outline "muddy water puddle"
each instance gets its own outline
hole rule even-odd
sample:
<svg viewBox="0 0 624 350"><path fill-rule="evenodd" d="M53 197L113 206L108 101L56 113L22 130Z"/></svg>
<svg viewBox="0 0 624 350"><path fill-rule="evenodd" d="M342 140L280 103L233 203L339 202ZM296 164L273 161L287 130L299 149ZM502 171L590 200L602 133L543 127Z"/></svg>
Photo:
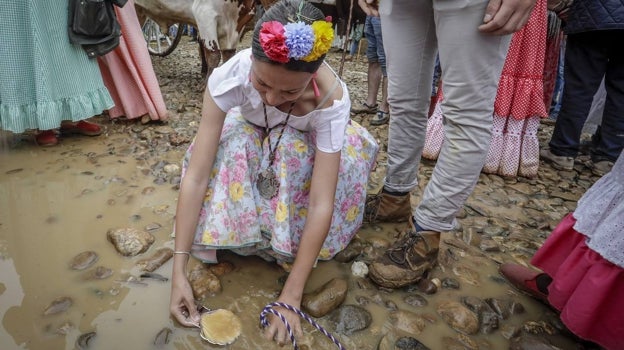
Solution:
<svg viewBox="0 0 624 350"><path fill-rule="evenodd" d="M171 231L177 193L171 184L155 185L153 176L146 176L142 170L149 165L130 158L106 154L107 146L124 139L112 137L101 137L90 139L64 140L63 145L46 150L22 143L0 154L0 312L2 319L0 330L0 349L73 349L80 336L90 332L97 333L88 341L89 349L150 349L159 331L165 328L173 330L163 348L177 349L224 348L207 344L199 338L197 330L179 327L169 317L168 306L170 283L152 279L130 280L140 274L133 264L159 247L172 247ZM311 292L334 277L348 279L349 291L345 304L362 304L373 315L369 328L348 336L335 334L348 349L376 349L380 339L388 330L388 316L396 308L427 316L430 320L421 333L414 336L432 349L443 349L443 337L458 339L458 334L437 317L435 307L439 302L467 296L514 298L522 303L527 312L509 318L504 324L520 326L527 320L540 318L547 310L535 301L515 294L497 276L495 263L485 258L466 256L460 265L476 272L476 276L463 276L461 269L437 269L434 276L441 278L448 276L456 278L461 286L459 290L441 289L434 295L423 294L429 305L418 307L407 305L403 299L414 292L382 290L360 286L350 272L350 263L320 262L306 288ZM277 265L252 257L240 257L225 253L220 258L234 263L236 270L220 278L224 291L204 301L209 308L226 308L235 312L243 321L243 335L229 349L266 349L274 346L261 337L258 316L263 306L276 298L284 272ZM148 228L157 239L148 252L133 258L122 257L105 238L107 230L118 227ZM68 264L75 254L91 250L99 254L95 265L110 268L114 274L102 280L85 280L86 271L71 270ZM358 235L364 240L391 240L398 227L394 225L366 225ZM313 349L334 349L334 345L311 326L307 326L304 344ZM488 335L471 336L474 341L489 345L481 348L499 349L508 347L509 341L498 332ZM69 297L72 304L57 314L43 315L46 309L56 298ZM171 261L154 272L170 278ZM568 339L554 337L554 342L570 346ZM172 162L181 154L164 154ZM325 318L318 321L331 329Z"/></svg>

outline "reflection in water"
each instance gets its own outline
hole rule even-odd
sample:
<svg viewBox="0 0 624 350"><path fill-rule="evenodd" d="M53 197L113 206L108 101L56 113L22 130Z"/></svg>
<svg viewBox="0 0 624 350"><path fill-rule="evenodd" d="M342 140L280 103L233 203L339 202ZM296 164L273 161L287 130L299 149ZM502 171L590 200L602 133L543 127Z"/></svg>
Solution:
<svg viewBox="0 0 624 350"><path fill-rule="evenodd" d="M122 137L65 139L55 148L38 148L25 142L19 143L8 151L0 149L0 300L2 323L0 330L0 349L73 349L80 334L96 331L89 349L150 349L159 331L167 326L173 330L167 349L223 349L201 341L198 330L180 327L171 320L168 310L170 283L150 279L134 284L128 277L140 275L133 264L164 246L172 247L171 231L177 193L169 184L155 185L152 176L144 176L142 170L152 166L136 159L108 154L110 144L124 144ZM405 290L391 291L361 288L350 277L350 265L333 262L319 263L307 286L307 291L315 290L334 277L349 279L349 292L345 304L356 304L363 297L371 301L366 307L373 315L372 325L367 330L348 337L335 334L348 349L374 350L388 327L389 304L433 319L417 338L432 349L443 348L442 337L458 338L458 334L437 317L435 307L443 300L459 300L459 296L509 297L509 287L489 278L497 275L495 264L487 258L462 257L462 265L478 272L476 286L449 271L437 270L439 277L452 276L461 282L461 291L443 289L433 296L427 296L428 306L417 308L404 303ZM254 257L240 257L225 253L220 257L235 264L237 270L221 277L223 292L202 302L209 308L228 308L237 314L243 323L243 335L227 349L273 349L273 344L263 339L258 316L263 307L277 297L284 272L278 267ZM145 254L131 258L120 256L106 239L106 230L119 227L144 228L148 225L161 228L151 232L157 240ZM86 271L69 270L68 263L76 254L88 250L96 251L100 258L92 268L100 265L114 270L113 276L97 281L84 281ZM523 303L528 312L505 320L506 324L518 326L544 312L544 307L526 297L513 296ZM365 226L358 235L364 239L392 240L396 226ZM306 342L312 349L335 349L334 345L312 327L306 325ZM64 312L44 317L43 312L52 301L63 296L70 297L74 303ZM509 342L497 331L490 335L474 335L473 339L490 344L491 349L507 348ZM171 261L154 272L171 278ZM172 152L159 159L177 163L181 156ZM318 323L330 329L326 318L321 318Z"/></svg>

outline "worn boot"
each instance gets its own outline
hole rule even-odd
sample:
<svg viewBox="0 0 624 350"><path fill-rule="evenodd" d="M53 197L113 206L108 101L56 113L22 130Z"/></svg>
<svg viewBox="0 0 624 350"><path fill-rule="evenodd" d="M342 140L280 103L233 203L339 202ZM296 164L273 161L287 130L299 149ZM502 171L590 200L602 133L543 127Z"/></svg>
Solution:
<svg viewBox="0 0 624 350"><path fill-rule="evenodd" d="M411 218L411 214L410 193L398 196L387 193L382 190L379 194L372 195L368 195L366 199L365 210L365 221L372 223L381 221L382 222L404 222Z"/></svg>
<svg viewBox="0 0 624 350"><path fill-rule="evenodd" d="M369 266L369 277L377 284L383 287L390 288L399 288L419 281L423 276L427 272L437 264L437 260L440 238L440 232L432 231L416 231L410 219L410 229L404 234L402 238L386 251L382 257L378 259Z"/></svg>

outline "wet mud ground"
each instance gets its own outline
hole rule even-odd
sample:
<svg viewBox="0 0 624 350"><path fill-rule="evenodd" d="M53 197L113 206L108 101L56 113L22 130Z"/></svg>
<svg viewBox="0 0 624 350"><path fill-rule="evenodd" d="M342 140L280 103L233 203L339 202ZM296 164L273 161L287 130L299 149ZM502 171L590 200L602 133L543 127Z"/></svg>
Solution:
<svg viewBox="0 0 624 350"><path fill-rule="evenodd" d="M217 346L201 341L198 330L180 327L168 316L170 282L141 277L135 263L162 247L173 248L172 231L182 155L195 133L200 119L202 87L197 47L185 37L177 50L166 58L152 58L170 114L170 121L142 124L138 121L110 120L104 115L93 118L107 129L101 137L63 137L57 147L41 148L34 144L31 133L0 136L0 349L73 349L81 346L91 349L269 349L277 346L262 338L258 318L263 306L277 298L285 273L279 266L254 257L241 257L225 252L219 258L232 263L235 270L219 278L223 290L201 301L209 308L226 308L238 314L243 324L242 335L230 346ZM573 171L557 171L542 162L536 179L510 178L481 174L478 186L459 215L461 228L443 235L439 266L429 276L430 284L394 290L381 289L351 273L352 262L319 262L305 290L310 293L335 277L347 281L348 291L343 305L356 305L372 314L364 329L343 334L336 331L336 325L328 316L316 319L350 349L391 349L390 343L402 349L421 349L413 342L394 342L402 337L412 337L431 349L595 349L571 336L550 308L514 290L498 275L497 268L502 261L526 264L559 220L575 208L577 200L597 179L584 164L582 155ZM466 333L467 322L459 317L450 320L441 316L441 308L449 302L460 303L468 297L498 300L497 328ZM357 236L359 250L355 261L369 262L394 240L404 224L365 224ZM105 236L109 229L130 227L150 232L156 240L147 252L135 257L120 256ZM366 98L366 62L362 59L345 63L343 77L348 83L353 102ZM84 251L95 251L99 258L95 264L111 270L112 275L99 280L88 272L70 269L71 258ZM387 126L369 127L367 115L356 115L352 118L368 128L382 144L377 167L371 177L371 190L378 186L384 172ZM334 345L311 326L306 326L301 349L334 349ZM420 190L425 186L435 162L424 160L420 168ZM553 127L543 123L539 136L543 147ZM171 260L154 272L166 278L171 277ZM340 53L330 53L328 62L338 71ZM412 200L417 204L420 192L415 191Z"/></svg>

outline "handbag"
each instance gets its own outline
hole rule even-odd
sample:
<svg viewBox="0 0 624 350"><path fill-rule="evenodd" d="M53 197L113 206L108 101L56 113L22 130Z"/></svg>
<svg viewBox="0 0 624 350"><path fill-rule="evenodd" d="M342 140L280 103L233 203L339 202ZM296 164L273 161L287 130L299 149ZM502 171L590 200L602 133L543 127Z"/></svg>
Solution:
<svg viewBox="0 0 624 350"><path fill-rule="evenodd" d="M121 28L117 19L113 5L120 7L124 6L127 0L69 0L69 14L68 33L70 42L74 44L81 45L90 58L104 55L111 51L119 45L119 38L121 35Z"/></svg>

